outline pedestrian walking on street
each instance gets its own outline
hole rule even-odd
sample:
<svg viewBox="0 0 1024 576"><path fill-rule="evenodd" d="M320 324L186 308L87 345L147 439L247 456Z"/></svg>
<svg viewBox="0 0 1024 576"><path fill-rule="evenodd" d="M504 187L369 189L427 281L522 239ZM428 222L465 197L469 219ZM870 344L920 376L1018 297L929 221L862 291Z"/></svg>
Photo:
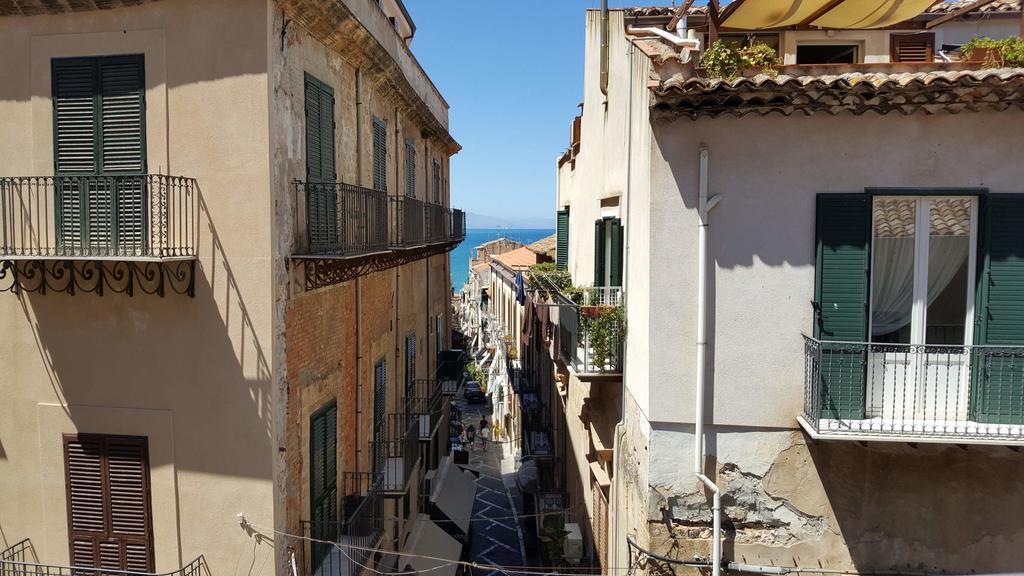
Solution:
<svg viewBox="0 0 1024 576"><path fill-rule="evenodd" d="M490 435L491 429L486 427L481 429L479 434L483 451L486 452L487 450L487 445Z"/></svg>
<svg viewBox="0 0 1024 576"><path fill-rule="evenodd" d="M471 450L475 441L476 433L476 429L474 425L470 424L466 429L466 435L468 442L468 446Z"/></svg>

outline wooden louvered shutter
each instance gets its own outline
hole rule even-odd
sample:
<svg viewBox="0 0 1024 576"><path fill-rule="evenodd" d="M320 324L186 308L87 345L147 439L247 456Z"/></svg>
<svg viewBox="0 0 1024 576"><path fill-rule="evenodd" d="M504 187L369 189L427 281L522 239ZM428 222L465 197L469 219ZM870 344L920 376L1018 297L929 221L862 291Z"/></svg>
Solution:
<svg viewBox="0 0 1024 576"><path fill-rule="evenodd" d="M556 269L562 271L567 270L567 263L569 244L569 210L565 209L557 212L556 258Z"/></svg>
<svg viewBox="0 0 1024 576"><path fill-rule="evenodd" d="M307 232L310 248L315 250L329 248L337 243L337 217L338 203L337 192L334 186L336 179L334 94L333 89L306 73L304 83L304 95L306 123L307 213Z"/></svg>
<svg viewBox="0 0 1024 576"><path fill-rule="evenodd" d="M935 38L934 33L920 33L916 34L894 34L890 36L890 58L892 62L928 63L934 61L934 46Z"/></svg>
<svg viewBox="0 0 1024 576"><path fill-rule="evenodd" d="M600 219L595 222L594 261L594 286L606 286L606 220Z"/></svg>
<svg viewBox="0 0 1024 576"><path fill-rule="evenodd" d="M439 161L434 160L433 165L433 180L434 200L435 204L442 204L441 185L441 166Z"/></svg>
<svg viewBox="0 0 1024 576"><path fill-rule="evenodd" d="M57 239L65 249L77 253L90 249L106 249L112 254L139 254L145 249L148 208L144 178L124 178L125 175L140 175L146 172L145 143L145 92L143 55L88 58L54 59L52 65L55 167L57 198ZM96 176L123 176L116 180L97 179Z"/></svg>
<svg viewBox="0 0 1024 576"><path fill-rule="evenodd" d="M415 185L416 179L416 150L411 140L406 140L406 196L412 198L416 198L416 189Z"/></svg>
<svg viewBox="0 0 1024 576"><path fill-rule="evenodd" d="M374 189L381 191L387 191L387 129L385 121L378 118L373 118L373 173Z"/></svg>
<svg viewBox="0 0 1024 576"><path fill-rule="evenodd" d="M154 564L152 538L147 442L145 438L91 435L65 436L64 445L68 508L70 557L72 565L139 572L152 572Z"/></svg>
<svg viewBox="0 0 1024 576"><path fill-rule="evenodd" d="M828 342L865 342L867 335L869 286L868 279L870 256L871 197L865 194L819 194L817 201L817 226L815 308L816 315L815 336L822 341L822 362L830 362L830 369L822 372L823 417L862 419L864 414L865 388L865 355L863 350Z"/></svg>
<svg viewBox="0 0 1024 576"><path fill-rule="evenodd" d="M337 406L335 400L331 402L311 416L310 425L310 498L311 532L314 540L333 541L337 535L338 508L337 503ZM312 548L314 567L318 567L330 550L330 545L315 542Z"/></svg>
<svg viewBox="0 0 1024 576"><path fill-rule="evenodd" d="M987 346L1024 346L1024 252L1021 235L1024 230L1024 195L1012 194L993 194L983 198L983 219L980 237L981 271L977 292L976 330L975 344ZM974 354L972 417L981 422L1004 424L1024 424L1024 352L1011 348L997 351L991 348L981 348Z"/></svg>
<svg viewBox="0 0 1024 576"><path fill-rule="evenodd" d="M607 232L610 237L610 271L609 273L610 281L609 285L613 287L622 287L623 263L623 229L620 218L614 218L607 222Z"/></svg>
<svg viewBox="0 0 1024 576"><path fill-rule="evenodd" d="M416 339L415 334L409 334L406 339L406 402L414 396L415 392L416 366Z"/></svg>
<svg viewBox="0 0 1024 576"><path fill-rule="evenodd" d="M386 393L387 381L386 362L382 360L376 364L374 372L374 453L374 471L381 472L384 468L384 457L385 453L382 444L384 440L386 405Z"/></svg>

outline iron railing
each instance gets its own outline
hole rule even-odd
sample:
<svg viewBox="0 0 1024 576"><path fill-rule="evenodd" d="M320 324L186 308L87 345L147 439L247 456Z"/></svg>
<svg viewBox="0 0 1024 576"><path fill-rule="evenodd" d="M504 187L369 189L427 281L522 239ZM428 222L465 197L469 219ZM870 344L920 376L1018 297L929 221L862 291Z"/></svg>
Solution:
<svg viewBox="0 0 1024 576"><path fill-rule="evenodd" d="M361 187L343 183L333 183L295 182L296 196L305 202L295 204L304 216L305 232L301 237L304 243L299 246L300 253L313 254L355 255L384 250L388 245L388 197L386 192Z"/></svg>
<svg viewBox="0 0 1024 576"><path fill-rule="evenodd" d="M391 226L390 243L394 248L407 248L426 244L426 203L411 197L397 196L391 196L390 201Z"/></svg>
<svg viewBox="0 0 1024 576"><path fill-rule="evenodd" d="M559 350L562 360L569 364L579 373L621 373L625 332L623 312L618 305L596 303L579 305L560 292L553 292L550 305L557 308L557 319ZM621 288L608 288L593 291L594 302L621 302Z"/></svg>
<svg viewBox="0 0 1024 576"><path fill-rule="evenodd" d="M153 259L192 258L197 255L198 187L195 179L162 175L121 175L113 176L0 177L0 258L13 259L119 258L128 259L138 258Z"/></svg>
<svg viewBox="0 0 1024 576"><path fill-rule="evenodd" d="M417 379L414 383L414 392L407 400L407 410L414 420L419 440L430 440L439 424L443 406L441 388L436 379Z"/></svg>
<svg viewBox="0 0 1024 576"><path fill-rule="evenodd" d="M385 430L380 440L371 441L371 451L378 460L378 472L381 476L381 489L387 492L397 492L404 491L419 458L419 420L406 412L387 414L385 421Z"/></svg>
<svg viewBox="0 0 1024 576"><path fill-rule="evenodd" d="M209 571L204 558L200 556L188 564L175 571L163 573L153 573L85 566L68 566L40 564L30 540L25 539L0 552L0 576L209 576Z"/></svg>
<svg viewBox="0 0 1024 576"><path fill-rule="evenodd" d="M384 504L382 492L382 476L378 474L362 473L344 473L342 477L342 490L343 498L338 521L301 521L302 535L309 540L306 574L310 576L355 576L363 573L364 567L370 563L371 550L377 548L384 533Z"/></svg>
<svg viewBox="0 0 1024 576"><path fill-rule="evenodd" d="M991 346L921 345L823 341L804 336L805 376L803 420L821 435L884 436L948 439L952 441L976 439L1024 441L1024 346Z"/></svg>
<svg viewBox="0 0 1024 576"><path fill-rule="evenodd" d="M426 222L426 238L427 242L434 243L447 241L451 237L452 224L451 219L452 213L442 205L434 204L425 204Z"/></svg>

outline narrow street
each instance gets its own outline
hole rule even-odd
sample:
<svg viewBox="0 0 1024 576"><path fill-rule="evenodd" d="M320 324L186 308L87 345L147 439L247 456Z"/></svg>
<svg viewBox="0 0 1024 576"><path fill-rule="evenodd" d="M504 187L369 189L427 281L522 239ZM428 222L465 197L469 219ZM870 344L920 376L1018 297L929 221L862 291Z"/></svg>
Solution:
<svg viewBox="0 0 1024 576"><path fill-rule="evenodd" d="M482 450L478 440L470 452L470 469L478 473L476 500L473 508L471 528L471 545L467 561L483 564L505 566L527 566L522 524L518 517L522 511L522 496L515 484L514 473L506 464L506 472L502 473L502 452L500 444L490 443L486 451ZM489 414L486 404L467 404L460 394L456 402L462 413L463 424L467 427L471 424L478 429L481 418ZM474 576L487 576L514 575L515 571L472 569Z"/></svg>

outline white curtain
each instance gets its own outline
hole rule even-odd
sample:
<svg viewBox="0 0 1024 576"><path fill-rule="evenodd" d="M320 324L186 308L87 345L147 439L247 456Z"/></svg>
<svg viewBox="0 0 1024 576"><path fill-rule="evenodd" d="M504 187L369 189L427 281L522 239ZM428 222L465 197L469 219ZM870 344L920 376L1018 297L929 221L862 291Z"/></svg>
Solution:
<svg viewBox="0 0 1024 576"><path fill-rule="evenodd" d="M908 325L911 320L913 296L913 282L915 247L913 237L876 237L873 244L872 321L872 336L884 335ZM928 263L928 285L927 304L931 305L947 287L967 260L969 253L969 236L931 236Z"/></svg>

